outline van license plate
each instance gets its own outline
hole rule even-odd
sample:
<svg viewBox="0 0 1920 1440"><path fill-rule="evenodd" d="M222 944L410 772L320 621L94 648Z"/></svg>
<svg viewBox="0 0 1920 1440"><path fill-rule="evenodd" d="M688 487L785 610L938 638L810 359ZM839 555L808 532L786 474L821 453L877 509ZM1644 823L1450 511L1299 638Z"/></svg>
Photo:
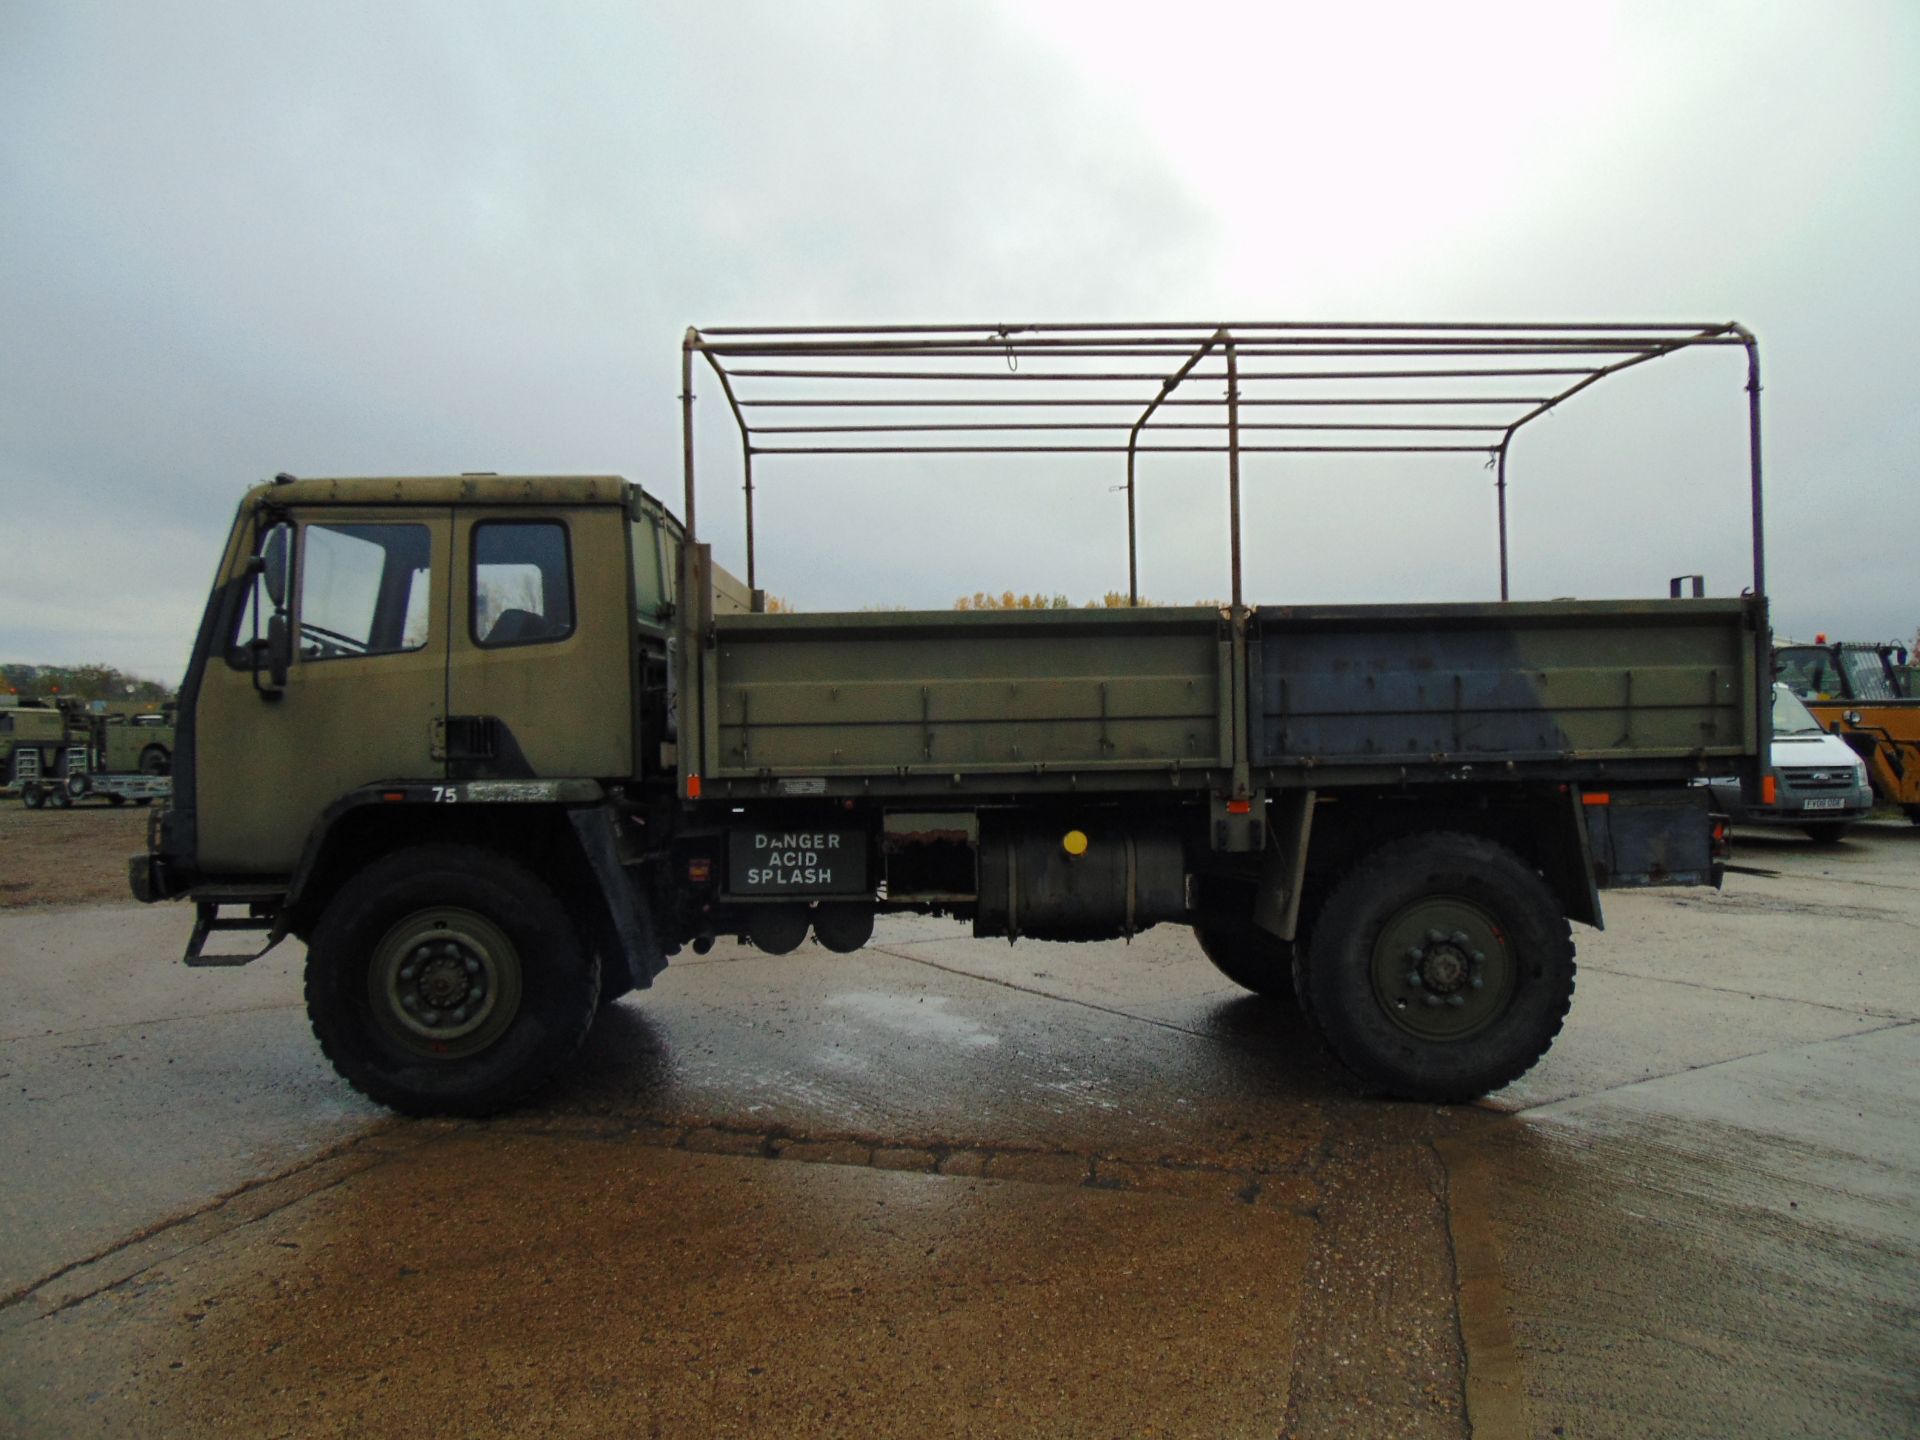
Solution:
<svg viewBox="0 0 1920 1440"><path fill-rule="evenodd" d="M1810 799L1804 802L1804 810L1836 810L1844 808L1845 802L1843 798L1835 797L1831 798L1820 798Z"/></svg>

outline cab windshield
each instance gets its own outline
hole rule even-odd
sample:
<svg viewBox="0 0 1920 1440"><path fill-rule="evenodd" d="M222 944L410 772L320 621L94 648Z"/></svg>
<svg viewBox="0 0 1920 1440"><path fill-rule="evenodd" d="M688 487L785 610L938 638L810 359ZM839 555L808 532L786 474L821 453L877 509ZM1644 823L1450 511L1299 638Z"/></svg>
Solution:
<svg viewBox="0 0 1920 1440"><path fill-rule="evenodd" d="M1784 736L1822 733L1822 728L1804 704L1784 685L1776 685L1773 709L1773 731L1776 737Z"/></svg>

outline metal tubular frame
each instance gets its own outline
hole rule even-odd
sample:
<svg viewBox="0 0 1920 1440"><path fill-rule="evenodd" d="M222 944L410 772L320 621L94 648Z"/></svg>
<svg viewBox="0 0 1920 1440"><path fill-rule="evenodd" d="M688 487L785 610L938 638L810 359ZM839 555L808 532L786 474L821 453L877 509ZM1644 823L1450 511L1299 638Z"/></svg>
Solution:
<svg viewBox="0 0 1920 1440"><path fill-rule="evenodd" d="M1137 458L1140 454L1223 454L1227 457L1231 575L1235 613L1243 611L1240 462L1242 454L1480 454L1495 470L1500 599L1510 599L1507 461L1518 431L1607 376L1689 348L1739 346L1747 351L1753 593L1765 595L1758 350L1753 335L1737 324L1261 322L819 326L689 329L682 362L686 527L695 540L693 356L703 355L718 378L740 433L743 453L748 585L757 587L754 513L755 455L1125 454L1129 601L1138 605ZM1154 432L1201 432L1192 442L1141 444L1151 421L1173 406L1212 411L1210 419L1160 420ZM1505 411L1486 421L1393 419L1420 408ZM1328 410L1344 418L1244 421L1247 408ZM1485 394L1484 381L1551 379L1542 395ZM871 412L890 418L862 423L804 423L813 410ZM1133 361L1137 367L1019 369L1023 361ZM1304 443L1244 442L1243 432L1301 434ZM1011 380L1045 389L1038 397L988 394ZM921 368L929 357L976 362L978 369ZM1127 408L1138 418L1065 418ZM940 419L953 410L973 410L988 418ZM756 424L769 411L799 423ZM1286 360L1284 367L1246 367L1247 360ZM1223 384L1222 393L1194 395L1202 384ZM1066 393L1084 385L1121 393ZM1311 393L1331 381L1337 393ZM1471 434L1498 438L1461 444ZM978 385L981 394L948 392ZM1215 354L1220 367L1199 368Z"/></svg>

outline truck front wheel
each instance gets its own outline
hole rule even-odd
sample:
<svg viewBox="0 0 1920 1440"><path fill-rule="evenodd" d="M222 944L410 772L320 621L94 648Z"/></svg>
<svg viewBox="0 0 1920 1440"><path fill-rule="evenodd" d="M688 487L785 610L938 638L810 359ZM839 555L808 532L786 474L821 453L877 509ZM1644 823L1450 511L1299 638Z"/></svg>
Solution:
<svg viewBox="0 0 1920 1440"><path fill-rule="evenodd" d="M550 890L522 866L473 846L433 845L397 852L373 863L343 887L327 907L307 954L305 992L310 1022L323 1051L342 1077L373 1100L407 1114L485 1115L511 1105L537 1089L573 1056L593 1022L599 985L598 965L579 942L567 915Z"/></svg>
<svg viewBox="0 0 1920 1440"><path fill-rule="evenodd" d="M141 773L151 776L160 776L168 774L170 770L170 754L164 747L157 745L150 745L143 750L139 758L139 768Z"/></svg>
<svg viewBox="0 0 1920 1440"><path fill-rule="evenodd" d="M1506 1085L1528 1070L1550 1048L1571 1003L1576 968L1569 927L1549 887L1531 867L1505 846L1462 833L1436 832L1389 843L1360 860L1330 894L1295 971L1296 988L1335 1056L1365 1083L1404 1099L1465 1102Z"/></svg>

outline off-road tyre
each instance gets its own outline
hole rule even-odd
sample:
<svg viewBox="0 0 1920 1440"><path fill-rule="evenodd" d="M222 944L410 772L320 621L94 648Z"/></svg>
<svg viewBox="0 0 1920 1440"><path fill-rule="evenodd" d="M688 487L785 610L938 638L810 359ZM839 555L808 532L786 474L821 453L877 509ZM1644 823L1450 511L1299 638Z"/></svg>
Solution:
<svg viewBox="0 0 1920 1440"><path fill-rule="evenodd" d="M814 939L824 948L833 953L846 954L857 952L871 940L875 927L875 914L870 905L855 903L828 903L815 906L811 922Z"/></svg>
<svg viewBox="0 0 1920 1440"><path fill-rule="evenodd" d="M305 996L311 1027L329 1061L349 1083L376 1102L409 1115L485 1115L509 1107L545 1085L575 1054L592 1024L599 991L599 968L549 887L519 864L479 848L430 844L384 856L348 882L329 903L309 946L305 972Z"/></svg>
<svg viewBox="0 0 1920 1440"><path fill-rule="evenodd" d="M139 758L139 769L141 773L151 776L162 776L170 773L170 754L164 747L157 745L150 745L143 750Z"/></svg>
<svg viewBox="0 0 1920 1440"><path fill-rule="evenodd" d="M1252 886L1211 880L1202 883L1198 892L1199 915L1193 926L1195 938L1203 954L1227 980L1239 987L1269 999L1291 1001L1294 996L1293 975L1295 944L1278 938L1255 924L1252 918Z"/></svg>
<svg viewBox="0 0 1920 1440"><path fill-rule="evenodd" d="M46 791L38 784L31 781L22 786L20 796L22 803L26 808L36 810L43 808L46 802Z"/></svg>
<svg viewBox="0 0 1920 1440"><path fill-rule="evenodd" d="M58 809L69 809L73 803L72 795L62 786L56 784L45 791L46 801L51 808Z"/></svg>
<svg viewBox="0 0 1920 1440"><path fill-rule="evenodd" d="M1537 1063L1560 1031L1574 991L1575 967L1570 928L1551 890L1535 871L1510 849L1485 839L1456 832L1430 832L1389 843L1365 855L1338 881L1318 915L1309 941L1296 955L1294 981L1302 1006L1337 1059L1367 1087L1403 1099L1447 1103L1466 1102L1509 1084Z"/></svg>

